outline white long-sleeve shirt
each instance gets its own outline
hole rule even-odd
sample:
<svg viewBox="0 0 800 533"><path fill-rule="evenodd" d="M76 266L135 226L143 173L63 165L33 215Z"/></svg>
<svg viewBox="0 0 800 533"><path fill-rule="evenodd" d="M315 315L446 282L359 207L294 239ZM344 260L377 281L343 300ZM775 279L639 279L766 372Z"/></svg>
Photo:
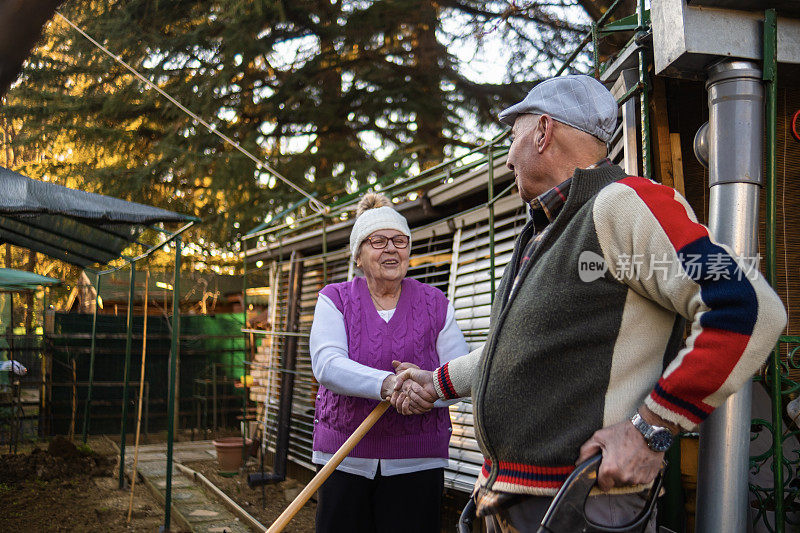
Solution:
<svg viewBox="0 0 800 533"><path fill-rule="evenodd" d="M333 392L344 395L381 400L381 384L391 372L375 369L352 360L348 356L347 337L343 315L327 296L320 295L316 305L309 343L313 372L318 382ZM381 475L388 476L448 466L447 458L377 459L347 457L336 469L373 479L380 463ZM469 352L468 346L454 318L455 313L452 304L448 303L445 324L437 338L436 349L441 365ZM321 465L329 461L333 454L313 451L312 462ZM377 310L382 319L388 323L395 310ZM444 402L440 400L435 403L435 408L447 408L453 401Z"/></svg>

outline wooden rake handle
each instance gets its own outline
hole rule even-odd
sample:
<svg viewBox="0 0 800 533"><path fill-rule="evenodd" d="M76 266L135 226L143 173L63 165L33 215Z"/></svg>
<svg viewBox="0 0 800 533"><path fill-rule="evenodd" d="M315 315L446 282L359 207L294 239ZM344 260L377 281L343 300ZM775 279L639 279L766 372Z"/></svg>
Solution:
<svg viewBox="0 0 800 533"><path fill-rule="evenodd" d="M280 533L290 521L331 474L381 417L390 405L390 401L384 400L376 406L373 410L354 432L337 451L333 456L314 477L269 528L266 533Z"/></svg>

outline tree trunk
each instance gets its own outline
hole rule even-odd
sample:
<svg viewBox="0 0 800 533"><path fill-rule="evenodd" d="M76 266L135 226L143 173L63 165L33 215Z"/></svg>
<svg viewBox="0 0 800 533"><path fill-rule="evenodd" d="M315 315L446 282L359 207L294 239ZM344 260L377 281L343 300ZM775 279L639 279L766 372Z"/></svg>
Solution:
<svg viewBox="0 0 800 533"><path fill-rule="evenodd" d="M436 30L438 26L439 8L428 0L424 0L419 3L419 9L415 10L416 19L416 41L414 50L416 57L416 77L412 82L420 85L420 94L421 100L416 119L417 128L416 145L419 147L417 151L421 171L443 161L445 141L443 135L447 111L442 88L442 68L439 62L447 60L447 51L436 38Z"/></svg>

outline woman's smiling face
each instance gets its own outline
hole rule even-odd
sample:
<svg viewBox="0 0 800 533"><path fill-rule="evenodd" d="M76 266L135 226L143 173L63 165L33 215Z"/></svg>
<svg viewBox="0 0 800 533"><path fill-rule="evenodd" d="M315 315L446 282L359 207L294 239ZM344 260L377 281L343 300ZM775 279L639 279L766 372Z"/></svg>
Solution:
<svg viewBox="0 0 800 533"><path fill-rule="evenodd" d="M410 245L403 248L397 248L391 239L400 236L405 236L402 232L391 229L375 231L361 243L356 265L362 270L366 278L376 281L400 281L405 277L409 267L409 261ZM374 249L368 239L378 236L382 236L389 239L385 249Z"/></svg>

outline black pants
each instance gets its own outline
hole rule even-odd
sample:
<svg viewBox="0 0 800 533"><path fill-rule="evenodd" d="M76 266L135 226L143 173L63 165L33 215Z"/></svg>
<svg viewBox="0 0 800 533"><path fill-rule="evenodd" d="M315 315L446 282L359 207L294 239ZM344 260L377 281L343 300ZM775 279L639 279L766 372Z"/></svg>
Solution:
<svg viewBox="0 0 800 533"><path fill-rule="evenodd" d="M316 533L439 533L441 529L440 519L444 476L442 467L423 471L391 476L382 476L379 470L374 479L370 479L336 470L325 482L319 490L316 517Z"/></svg>

